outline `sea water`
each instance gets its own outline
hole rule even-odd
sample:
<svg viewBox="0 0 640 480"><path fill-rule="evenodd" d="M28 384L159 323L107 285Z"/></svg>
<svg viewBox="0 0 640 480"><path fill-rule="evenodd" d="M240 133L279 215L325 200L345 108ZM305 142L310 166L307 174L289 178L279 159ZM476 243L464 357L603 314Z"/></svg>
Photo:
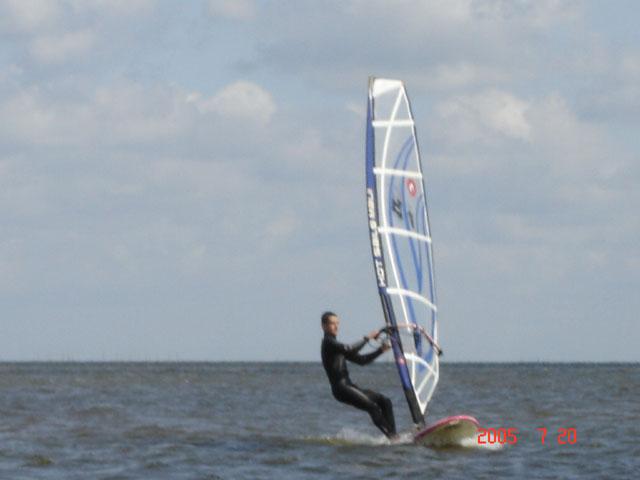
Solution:
<svg viewBox="0 0 640 480"><path fill-rule="evenodd" d="M310 363L0 363L0 479L367 479L371 478L470 479L640 478L640 364L441 364L441 379L427 416L430 421L454 414L473 414L488 431L481 446L475 437L458 448L431 449L411 444L409 432L391 444L374 428L366 414L334 401L321 364ZM411 430L407 406L393 364L378 363L365 367L351 366L352 379L359 385L377 390L392 398L399 430ZM510 428L513 435L507 443L504 434Z"/></svg>

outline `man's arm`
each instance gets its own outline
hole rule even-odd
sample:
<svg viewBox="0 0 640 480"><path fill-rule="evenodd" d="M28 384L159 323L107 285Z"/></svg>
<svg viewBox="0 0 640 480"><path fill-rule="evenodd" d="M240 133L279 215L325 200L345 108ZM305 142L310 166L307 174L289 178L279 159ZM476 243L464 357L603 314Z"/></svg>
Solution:
<svg viewBox="0 0 640 480"><path fill-rule="evenodd" d="M351 345L344 344L339 342L333 337L329 338L329 346L335 351L344 355L347 359L358 358L368 358L371 354L363 355L365 356L358 355L358 352L366 345L369 340L378 338L382 330L375 330L363 337L363 339ZM371 363L377 356L388 348L383 346L383 350L371 359L361 364ZM351 360L358 364L361 360Z"/></svg>
<svg viewBox="0 0 640 480"><path fill-rule="evenodd" d="M344 344L340 342L333 338L329 338L329 344L333 350L344 355L348 358L352 355L358 355L358 353L364 346L367 342L369 338L365 337L363 339L351 345Z"/></svg>
<svg viewBox="0 0 640 480"><path fill-rule="evenodd" d="M383 353L386 349L384 345L374 351L367 354L362 355L356 352L349 354L345 354L345 357L349 360L359 365L366 365L372 362Z"/></svg>

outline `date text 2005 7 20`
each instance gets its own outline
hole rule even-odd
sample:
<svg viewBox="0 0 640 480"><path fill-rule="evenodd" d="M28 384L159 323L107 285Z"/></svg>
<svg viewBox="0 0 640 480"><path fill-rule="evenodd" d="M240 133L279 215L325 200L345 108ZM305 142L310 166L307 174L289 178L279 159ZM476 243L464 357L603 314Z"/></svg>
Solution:
<svg viewBox="0 0 640 480"><path fill-rule="evenodd" d="M477 441L479 445L494 444L518 444L518 428L510 427L512 428L478 428ZM536 429L540 436L540 441L542 445L555 443L559 445L572 445L577 443L577 432L575 428L557 428L557 435L548 435L548 431L546 427L540 427Z"/></svg>

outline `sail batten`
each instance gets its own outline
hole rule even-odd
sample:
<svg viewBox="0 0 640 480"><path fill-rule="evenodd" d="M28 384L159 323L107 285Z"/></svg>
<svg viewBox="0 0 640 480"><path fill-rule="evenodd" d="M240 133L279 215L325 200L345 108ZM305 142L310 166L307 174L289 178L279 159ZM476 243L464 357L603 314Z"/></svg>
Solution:
<svg viewBox="0 0 640 480"><path fill-rule="evenodd" d="M400 228L386 227L379 227L378 231L383 234L390 234L410 237L430 243L432 241L431 238L425 235L419 234L410 230Z"/></svg>
<svg viewBox="0 0 640 480"><path fill-rule="evenodd" d="M390 328L394 358L414 423L423 423L426 409L437 384L439 376L437 314L433 261L432 238L429 225L426 192L417 139L414 119L404 85L400 80L370 78L367 117L366 161L367 203L372 253L376 278L386 323Z"/></svg>
<svg viewBox="0 0 640 480"><path fill-rule="evenodd" d="M420 172L406 171L394 169L380 168L374 168L373 173L377 175L386 176L397 176L418 179L422 179L422 173Z"/></svg>

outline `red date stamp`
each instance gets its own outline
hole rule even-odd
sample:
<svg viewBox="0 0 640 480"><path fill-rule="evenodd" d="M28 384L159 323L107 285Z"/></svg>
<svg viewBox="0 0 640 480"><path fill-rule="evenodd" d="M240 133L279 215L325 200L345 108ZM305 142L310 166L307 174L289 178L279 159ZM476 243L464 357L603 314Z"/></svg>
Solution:
<svg viewBox="0 0 640 480"><path fill-rule="evenodd" d="M511 428L478 428L477 444L482 445L493 445L497 444L502 445L509 444L514 445L518 443L518 428L511 427ZM552 436L548 438L548 431L546 427L541 427L536 429L540 435L540 440L542 445L553 443L550 439L555 438L557 445L577 444L577 432L575 428L558 428L556 436Z"/></svg>

